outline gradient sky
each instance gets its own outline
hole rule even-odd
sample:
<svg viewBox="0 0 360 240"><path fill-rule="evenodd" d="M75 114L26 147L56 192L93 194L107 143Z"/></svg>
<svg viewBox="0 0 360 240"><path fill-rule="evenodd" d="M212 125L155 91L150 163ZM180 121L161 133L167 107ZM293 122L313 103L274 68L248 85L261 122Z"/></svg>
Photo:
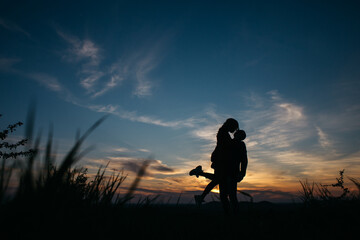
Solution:
<svg viewBox="0 0 360 240"><path fill-rule="evenodd" d="M54 126L59 158L73 145L77 128L83 132L100 117L109 113L109 117L89 138L85 144L97 147L79 163L93 171L110 161L109 168L124 169L128 176L125 186L130 183L143 158L152 158L147 175L140 185L139 193L191 195L203 189L208 181L188 176L188 171L200 164L210 172L210 155L216 143L216 131L228 117L236 118L248 136L246 140L249 158L248 175L237 187L254 195L255 200L288 200L300 190L299 179L333 184L338 171L344 169L347 176L360 177L360 78L360 4L355 1L102 1L11 1L0 2L0 99L1 127L16 121L25 121L29 102L36 100L36 129L42 129L44 137L51 122ZM19 129L15 136L20 136L24 130Z"/></svg>

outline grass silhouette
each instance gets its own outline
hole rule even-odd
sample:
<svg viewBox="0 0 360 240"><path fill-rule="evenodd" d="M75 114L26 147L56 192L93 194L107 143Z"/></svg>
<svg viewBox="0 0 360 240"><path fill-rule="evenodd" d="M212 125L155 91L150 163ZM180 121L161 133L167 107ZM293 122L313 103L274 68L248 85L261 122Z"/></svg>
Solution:
<svg viewBox="0 0 360 240"><path fill-rule="evenodd" d="M321 205L339 203L350 202L354 202L360 205L360 182L354 178L348 177L349 180L357 187L358 191L357 193L351 193L349 189L345 187L344 174L345 170L341 170L339 173L339 178L336 178L337 183L331 184L319 184L314 182L310 184L307 180L300 182L302 189L301 193L300 198L306 205ZM335 195L330 191L329 187L336 189L340 189L342 193Z"/></svg>
<svg viewBox="0 0 360 240"><path fill-rule="evenodd" d="M91 126L83 135L79 136L72 147L61 162L60 166L55 165L56 154L52 152L53 140L53 131L51 126L49 132L44 157L43 164L36 164L38 169L34 169L35 161L40 158L40 134L35 140L33 146L29 145L34 141L32 141L35 112L33 109L29 111L26 127L26 139L22 140L15 144L1 143L1 147L5 147L12 150L25 145L26 151L16 152L1 152L2 161L0 172L1 199L5 197L8 185L13 172L14 166L7 166L7 159L22 156L26 156L24 167L20 173L17 190L12 200L14 202L27 205L31 204L35 205L39 204L45 206L54 205L76 206L83 205L123 205L133 198L134 193L150 162L145 161L139 171L136 178L126 194L123 198L116 194L120 186L126 178L122 171L111 175L107 176L106 172L107 166L99 168L97 173L90 182L87 173L87 169L81 168L73 168L74 164L78 162L91 148L81 151L81 147L86 138L106 119L106 116L102 117ZM10 132L15 131L16 127L22 126L21 122L8 126L5 130L1 132L1 139L4 140ZM153 202L149 198L143 201L146 203Z"/></svg>

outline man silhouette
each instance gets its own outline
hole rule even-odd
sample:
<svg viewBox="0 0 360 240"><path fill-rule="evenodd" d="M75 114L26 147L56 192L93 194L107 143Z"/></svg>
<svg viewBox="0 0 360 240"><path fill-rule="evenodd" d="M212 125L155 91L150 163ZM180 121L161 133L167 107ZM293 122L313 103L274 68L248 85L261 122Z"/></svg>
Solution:
<svg viewBox="0 0 360 240"><path fill-rule="evenodd" d="M243 179L246 174L247 165L248 163L246 146L243 141L246 137L246 133L242 130L237 130L234 135L234 139L232 142L229 154L224 163L224 173L219 183L220 193L220 198L225 212L227 215L230 211L230 203L232 208L233 213L236 214L238 208L237 191L237 182L239 182ZM241 165L241 170L239 169Z"/></svg>

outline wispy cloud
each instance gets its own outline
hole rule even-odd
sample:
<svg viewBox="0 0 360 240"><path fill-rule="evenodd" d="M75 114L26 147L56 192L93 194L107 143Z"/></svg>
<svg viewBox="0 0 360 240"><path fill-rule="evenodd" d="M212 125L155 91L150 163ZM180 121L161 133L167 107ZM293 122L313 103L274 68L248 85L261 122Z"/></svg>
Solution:
<svg viewBox="0 0 360 240"><path fill-rule="evenodd" d="M221 124L217 123L207 123L207 124L201 127L196 128L191 131L192 136L199 139L203 140L213 143L217 142L216 141L216 135L219 128L220 126L221 128Z"/></svg>
<svg viewBox="0 0 360 240"><path fill-rule="evenodd" d="M309 124L306 115L304 111L304 107L288 101L282 98L277 91L271 91L269 94L270 99L264 99L264 106L239 112L239 114L242 122L246 128L253 132L253 135L248 139L250 139L258 144L273 148L284 148L292 146L295 143L306 138L311 133L311 129L308 128Z"/></svg>
<svg viewBox="0 0 360 240"><path fill-rule="evenodd" d="M158 59L156 59L156 53L151 51L147 53L146 52L145 56L141 56L141 58L137 60L133 72L134 75L137 83L134 91L133 92L134 95L141 98L144 97L150 96L152 93L152 88L153 86L151 81L149 80L148 75L157 65L158 63Z"/></svg>
<svg viewBox="0 0 360 240"><path fill-rule="evenodd" d="M302 106L290 102L283 99L277 91L270 91L267 98L256 96L253 92L250 97L245 97L248 102L249 108L237 111L235 109L233 115L226 114L216 111L212 108L208 109L204 112L203 121L191 130L192 137L207 141L212 144L216 143L216 134L219 128L226 118L232 117L239 120L240 128L250 132L248 140L252 146L261 145L265 147L278 148L283 148L288 147L297 142L309 136L308 124L307 117ZM249 101L254 101L253 106Z"/></svg>
<svg viewBox="0 0 360 240"><path fill-rule="evenodd" d="M161 59L161 48L156 44L151 46L145 47L139 47L138 49L127 52L114 63L112 65L109 72L111 78L104 87L101 91L101 93L106 91L119 84L124 80L129 80L133 81L135 86L132 92L132 95L141 98L151 96L153 92L154 82L149 78L149 74L157 67Z"/></svg>
<svg viewBox="0 0 360 240"><path fill-rule="evenodd" d="M0 58L0 71L7 72L18 72L18 70L14 69L14 65L19 62L21 62L21 59L17 58Z"/></svg>
<svg viewBox="0 0 360 240"><path fill-rule="evenodd" d="M154 82L149 77L149 73L158 66L161 59L161 45L158 40L154 45L143 47L139 47L133 50L129 50L116 60L109 67L102 64L102 60L105 59L104 54L104 50L89 38L81 39L77 37L63 32L64 31L56 30L59 36L68 43L69 47L63 56L64 59L68 61L80 64L79 74L81 79L80 84L92 98L96 98L121 85L122 82L126 80L130 80L134 82L134 88L131 93L134 96L141 98L147 97L152 95L154 86Z"/></svg>
<svg viewBox="0 0 360 240"><path fill-rule="evenodd" d="M118 74L112 74L110 71L110 80L106 83L105 84L102 89L99 90L92 95L95 98L104 94L108 91L112 89L121 84L121 83L124 79L124 77Z"/></svg>
<svg viewBox="0 0 360 240"><path fill-rule="evenodd" d="M102 54L103 50L90 39L84 39L82 40L77 37L63 32L64 31L57 30L57 34L64 40L68 43L69 47L65 52L62 57L66 60L73 63L80 63L81 67L79 71L79 75L81 76L80 85L88 92L86 93L96 94L96 86L101 78L103 78L106 74L98 68L103 58Z"/></svg>
<svg viewBox="0 0 360 240"><path fill-rule="evenodd" d="M29 38L31 37L30 33L29 33L22 28L17 24L11 21L0 18L0 26L8 30L15 32L20 33L24 35Z"/></svg>
<svg viewBox="0 0 360 240"><path fill-rule="evenodd" d="M61 93L63 98L67 98L70 94L70 92L59 82L57 78L53 76L43 72L25 72L15 66L18 63L22 61L21 59L17 58L0 58L0 71L7 72L21 77L28 78L34 80L40 84L41 85L54 92Z"/></svg>
<svg viewBox="0 0 360 240"><path fill-rule="evenodd" d="M82 73L87 75L81 79L80 85L84 88L90 93L96 91L94 90L94 86L104 75L104 73L100 71L94 70L87 70Z"/></svg>
<svg viewBox="0 0 360 240"><path fill-rule="evenodd" d="M264 59L265 55L255 58L252 59L246 62L243 66L243 68L248 68L253 67L257 65Z"/></svg>
<svg viewBox="0 0 360 240"><path fill-rule="evenodd" d="M101 50L99 46L97 46L94 42L89 39L80 40L79 38L69 34L67 34L59 30L57 30L57 34L69 44L69 47L66 52L63 56L66 60L73 62L84 61L85 65L88 66L98 66L102 58L101 54Z"/></svg>
<svg viewBox="0 0 360 240"><path fill-rule="evenodd" d="M28 77L35 80L44 86L51 90L55 92L61 92L63 89L62 85L58 82L57 78L54 77L44 73L32 73L28 74Z"/></svg>
<svg viewBox="0 0 360 240"><path fill-rule="evenodd" d="M105 105L86 105L78 104L81 106L97 112L107 113L115 115L123 119L127 119L133 122L137 122L149 124L159 126L173 128L179 128L186 127L190 128L196 126L194 125L200 120L192 117L186 119L170 121L161 119L156 117L143 115L138 114L136 111L129 111L123 110L120 106L111 104Z"/></svg>
<svg viewBox="0 0 360 240"><path fill-rule="evenodd" d="M106 165L110 159L111 163L111 167L117 169L122 169L127 172L133 173L137 173L142 166L145 159L149 163L149 167L148 167L146 172L146 176L163 175L170 175L177 174L178 170L173 167L171 167L164 163L160 160L152 159L147 159L128 156L124 156L118 157L109 156L104 159L92 159L87 162L91 164L102 165Z"/></svg>
<svg viewBox="0 0 360 240"><path fill-rule="evenodd" d="M322 147L326 149L332 147L332 143L329 138L329 137L320 127L316 127L317 133L319 137L319 142Z"/></svg>
<svg viewBox="0 0 360 240"><path fill-rule="evenodd" d="M171 121L167 120L163 120L159 118L150 116L140 115L136 112L135 111L131 112L127 111L121 111L116 114L120 117L134 122L138 122L165 127L175 128L188 127L192 127L194 126L194 122L198 121L197 120L193 118L189 118L181 120L175 120Z"/></svg>
<svg viewBox="0 0 360 240"><path fill-rule="evenodd" d="M126 153L134 153L138 152L145 153L150 153L150 150L142 148L138 149L131 149L123 147L120 147L112 149L113 152Z"/></svg>
<svg viewBox="0 0 360 240"><path fill-rule="evenodd" d="M62 85L58 80L57 78L46 73L40 72L35 72L31 73L25 72L15 67L16 63L18 63L22 61L21 59L17 58L0 58L0 71L8 72L16 75L34 80L47 88L52 91L60 93L61 92L65 91L65 89Z"/></svg>

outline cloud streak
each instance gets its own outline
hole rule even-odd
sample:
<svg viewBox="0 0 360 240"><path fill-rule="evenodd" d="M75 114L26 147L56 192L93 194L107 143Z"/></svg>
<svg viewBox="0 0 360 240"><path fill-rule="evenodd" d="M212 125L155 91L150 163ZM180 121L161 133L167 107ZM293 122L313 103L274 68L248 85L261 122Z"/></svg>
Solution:
<svg viewBox="0 0 360 240"><path fill-rule="evenodd" d="M149 74L157 67L161 59L160 54L161 50L160 43L156 43L151 46L138 48L125 54L112 63L110 67L102 65L102 60L105 59L104 54L104 50L93 41L87 38L82 40L78 37L67 34L57 29L57 34L68 43L69 47L62 58L72 63L79 63L81 66L79 73L81 77L80 84L92 98L96 98L121 85L123 81L130 80L134 82L134 88L130 94L139 98L143 98L151 96L153 92L154 85L153 81L149 78Z"/></svg>
<svg viewBox="0 0 360 240"><path fill-rule="evenodd" d="M88 66L98 66L100 62L102 57L100 53L101 53L101 49L92 41L89 39L80 40L80 39L74 36L65 33L59 30L57 30L57 34L70 45L63 57L64 58L69 61L72 62L84 61L87 67Z"/></svg>
<svg viewBox="0 0 360 240"><path fill-rule="evenodd" d="M11 21L0 18L0 26L8 30L15 32L20 33L24 35L29 38L31 38L31 37L30 33L29 33L22 28L18 25L15 23Z"/></svg>
<svg viewBox="0 0 360 240"><path fill-rule="evenodd" d="M106 165L108 161L111 161L111 167L117 169L122 169L128 173L135 173L135 174L139 171L142 166L144 161L148 161L149 165L146 172L146 176L151 177L155 175L173 175L178 173L179 171L173 167L171 167L164 163L160 160L152 159L146 159L128 156L124 156L118 157L109 156L105 159L97 159L89 160L88 163L93 164L97 164Z"/></svg>
<svg viewBox="0 0 360 240"><path fill-rule="evenodd" d="M19 71L13 68L15 64L22 61L21 59L17 58L0 58L0 71L7 72L9 72L18 73Z"/></svg>
<svg viewBox="0 0 360 240"><path fill-rule="evenodd" d="M259 108L256 108L240 112L240 118L246 129L254 132L248 137L254 144L278 149L291 147L295 143L300 141L312 134L310 129L308 129L309 124L303 107L285 100L275 91L269 92L270 100L263 100L263 106ZM255 105L259 105L256 102Z"/></svg>
<svg viewBox="0 0 360 240"><path fill-rule="evenodd" d="M319 137L319 142L322 147L326 149L332 147L332 143L329 139L328 135L326 134L325 133L320 127L316 127L317 133Z"/></svg>
<svg viewBox="0 0 360 240"><path fill-rule="evenodd" d="M143 115L138 114L136 111L128 111L124 110L118 105L109 104L107 105L100 105L102 104L94 105L78 104L78 105L89 109L96 112L107 113L112 114L126 120L158 126L170 128L194 128L201 119L191 117L186 119L180 120L176 120L170 121L161 119L156 117Z"/></svg>
<svg viewBox="0 0 360 240"><path fill-rule="evenodd" d="M63 90L63 89L62 85L58 82L57 78L54 77L44 73L32 73L28 74L28 77L35 80L52 91L57 92L62 92Z"/></svg>
<svg viewBox="0 0 360 240"><path fill-rule="evenodd" d="M80 40L79 38L63 32L57 29L57 34L64 40L68 43L69 46L67 50L63 55L63 59L72 63L81 63L81 68L79 73L82 77L81 78L80 85L89 93L95 93L95 87L100 79L106 75L103 71L99 70L99 66L103 57L102 56L102 49L89 39Z"/></svg>
<svg viewBox="0 0 360 240"><path fill-rule="evenodd" d="M18 69L18 68L13 67L18 63L22 61L22 60L18 58L0 58L0 71L11 73L16 75L34 80L43 86L54 92L62 93L67 92L68 94L68 92L63 85L59 82L57 78L46 73L40 72L36 72L28 73Z"/></svg>

